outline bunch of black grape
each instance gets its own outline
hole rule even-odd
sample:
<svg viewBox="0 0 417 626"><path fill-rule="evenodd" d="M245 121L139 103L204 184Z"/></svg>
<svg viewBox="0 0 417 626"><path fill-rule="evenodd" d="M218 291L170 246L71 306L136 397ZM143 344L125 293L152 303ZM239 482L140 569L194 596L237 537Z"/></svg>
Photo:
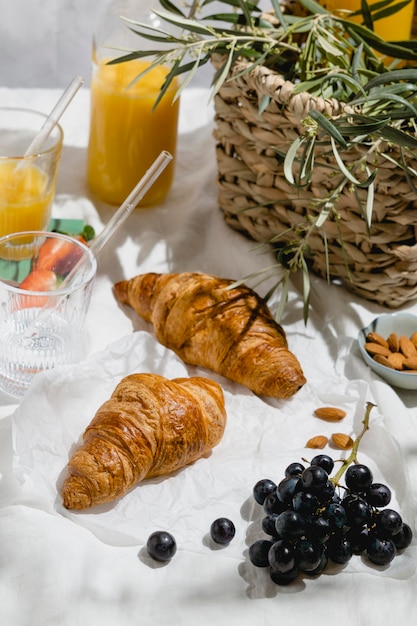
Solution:
<svg viewBox="0 0 417 626"><path fill-rule="evenodd" d="M286 467L285 476L278 485L268 478L257 482L253 489L253 495L257 503L263 506L265 514L261 526L268 538L255 541L249 548L249 559L256 567L269 567L271 579L279 585L287 585L296 579L299 574L316 575L322 573L329 561L338 564L346 564L353 555L363 554L374 564L382 566L389 564L398 552L404 550L412 541L411 527L403 521L399 513L388 507L391 499L391 491L386 485L374 482L371 470L365 465L356 463L349 466L345 473L345 486L334 485L330 477L334 467L334 460L326 454L319 454L306 466L297 462Z"/></svg>

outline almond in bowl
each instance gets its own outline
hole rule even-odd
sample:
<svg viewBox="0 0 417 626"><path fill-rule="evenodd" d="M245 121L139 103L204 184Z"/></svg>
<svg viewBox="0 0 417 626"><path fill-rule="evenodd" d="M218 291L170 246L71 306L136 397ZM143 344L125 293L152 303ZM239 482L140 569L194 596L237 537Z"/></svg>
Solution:
<svg viewBox="0 0 417 626"><path fill-rule="evenodd" d="M365 362L371 369L392 386L404 389L417 390L417 316L409 313L393 313L380 315L359 332L358 339L359 350Z"/></svg>

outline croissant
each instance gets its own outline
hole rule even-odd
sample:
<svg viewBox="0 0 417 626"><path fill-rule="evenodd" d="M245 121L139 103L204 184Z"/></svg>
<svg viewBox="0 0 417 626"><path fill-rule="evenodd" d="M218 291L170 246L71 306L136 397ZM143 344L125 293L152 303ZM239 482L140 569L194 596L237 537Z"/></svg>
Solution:
<svg viewBox="0 0 417 626"><path fill-rule="evenodd" d="M185 363L204 367L245 386L257 394L280 398L288 398L297 392L306 382L298 360L289 350L284 330L274 319L264 300L246 285L231 287L233 281L202 273L185 272L174 274L149 273L115 283L114 288L115 297L122 303L129 305L145 320L152 323L159 343L173 350Z"/></svg>
<svg viewBox="0 0 417 626"><path fill-rule="evenodd" d="M131 374L120 381L110 397L98 410L83 435L83 442L68 461L68 474L61 489L64 508L79 510L117 499L145 478L167 475L195 461L207 453L221 441L226 423L226 415L222 388L215 382L203 377L179 378L169 380L156 374Z"/></svg>

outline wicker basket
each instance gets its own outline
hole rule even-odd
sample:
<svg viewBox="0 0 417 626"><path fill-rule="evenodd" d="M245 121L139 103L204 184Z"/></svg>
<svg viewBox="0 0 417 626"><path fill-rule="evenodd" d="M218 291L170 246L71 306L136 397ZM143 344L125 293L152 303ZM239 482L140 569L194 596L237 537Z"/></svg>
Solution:
<svg viewBox="0 0 417 626"><path fill-rule="evenodd" d="M299 191L285 180L282 160L277 155L277 150L283 153L303 130L301 120L314 108L335 117L343 111L343 105L336 100L326 100L314 97L307 93L293 94L294 85L272 71L261 66L243 74L245 62L234 64L231 71L232 80L224 83L215 98L215 131L218 172L219 204L227 223L234 229L257 241L266 242L286 232L279 240L288 242L298 238L293 229L305 220L307 213L312 216L318 213L311 201L315 198L323 198L333 186L336 163L325 162L332 167L317 167L309 188ZM341 279L349 290L366 299L391 308L396 308L417 298L417 197L412 191L402 171L386 159L379 158L371 233L351 189L346 187L337 204L339 220L328 219L324 226L325 235L318 229L308 243L313 253L312 270L320 276ZM259 101L265 94L271 99L267 109L259 115ZM344 153L345 161L358 158L359 147L348 156ZM409 164L417 170L417 162Z"/></svg>

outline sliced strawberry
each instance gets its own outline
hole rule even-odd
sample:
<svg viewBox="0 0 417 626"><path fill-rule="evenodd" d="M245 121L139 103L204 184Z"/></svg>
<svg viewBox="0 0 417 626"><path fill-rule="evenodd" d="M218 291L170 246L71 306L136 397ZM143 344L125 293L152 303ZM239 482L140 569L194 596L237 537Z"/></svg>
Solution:
<svg viewBox="0 0 417 626"><path fill-rule="evenodd" d="M51 291L57 288L57 276L53 271L45 269L36 269L29 273L19 286L22 289L34 291Z"/></svg>
<svg viewBox="0 0 417 626"><path fill-rule="evenodd" d="M43 292L44 291L52 291L58 287L58 280L56 275L53 271L47 270L34 270L27 275L27 276L19 285L20 288L26 290ZM46 297L31 295L25 296L23 295L19 297L19 303L17 308L41 307L45 305L48 297Z"/></svg>
<svg viewBox="0 0 417 626"><path fill-rule="evenodd" d="M56 274L62 276L68 274L82 256L83 252L81 248L74 242L56 239L46 239L40 248L36 265L36 270L50 270ZM81 235L76 238L85 244L85 240Z"/></svg>

